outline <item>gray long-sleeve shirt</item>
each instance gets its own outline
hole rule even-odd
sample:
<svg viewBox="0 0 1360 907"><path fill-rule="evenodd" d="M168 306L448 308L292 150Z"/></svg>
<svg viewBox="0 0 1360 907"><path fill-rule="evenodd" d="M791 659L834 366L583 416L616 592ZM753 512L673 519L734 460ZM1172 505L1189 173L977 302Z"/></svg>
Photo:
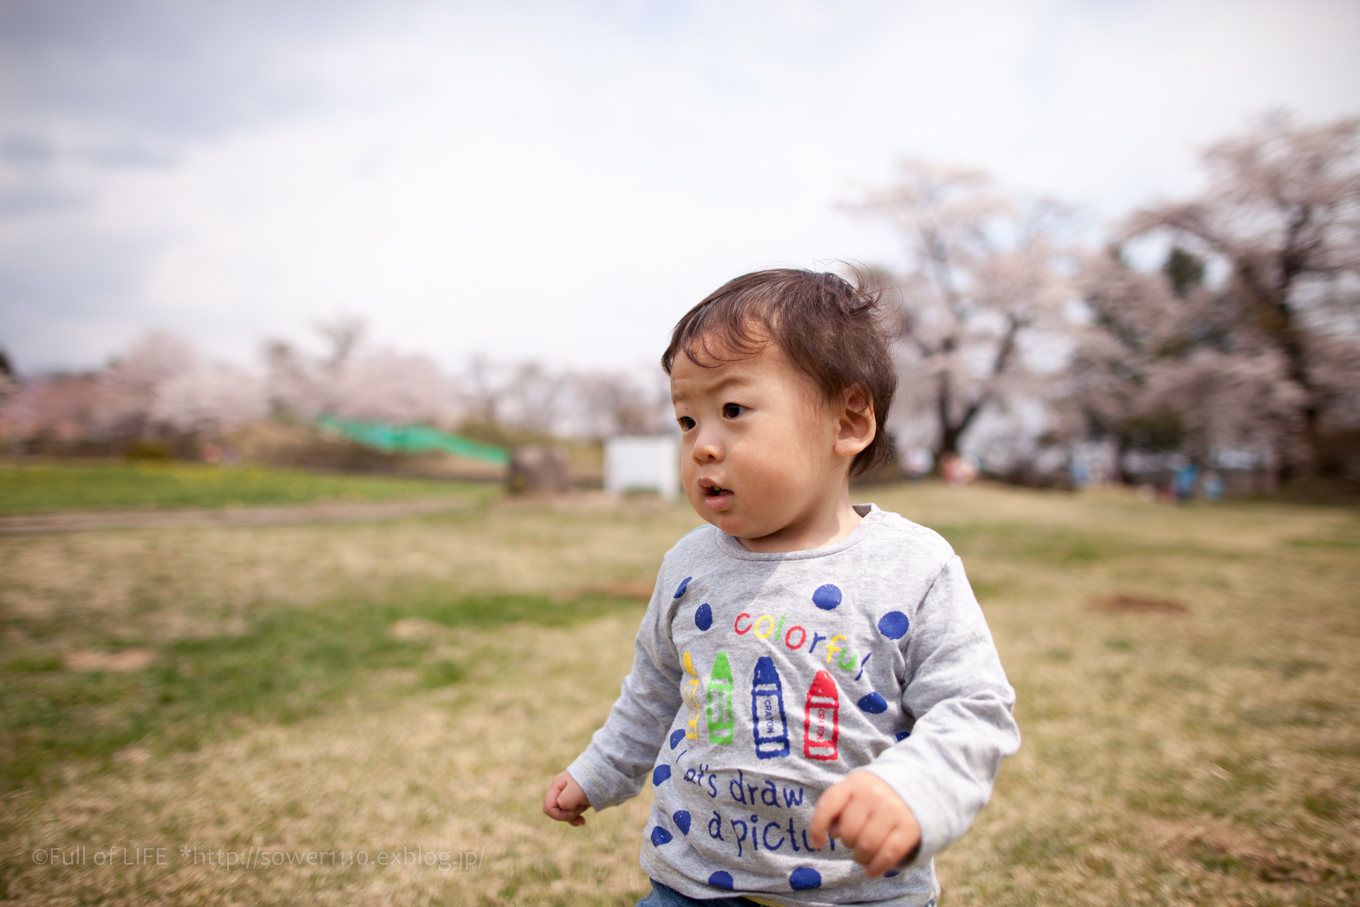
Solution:
<svg viewBox="0 0 1360 907"><path fill-rule="evenodd" d="M938 893L932 856L961 836L989 797L1000 762L1020 745L1012 691L958 557L939 534L871 505L856 505L863 519L844 541L810 551L756 554L710 525L688 534L667 554L635 643L635 663L606 722L569 770L597 810L626 801L651 782L655 797L641 853L642 868L653 878L696 899L741 894L776 904L926 903ZM806 832L820 793L856 769L868 770L889 784L910 807L922 827L922 844L911 862L889 876L869 880L842 844L811 851Z"/></svg>

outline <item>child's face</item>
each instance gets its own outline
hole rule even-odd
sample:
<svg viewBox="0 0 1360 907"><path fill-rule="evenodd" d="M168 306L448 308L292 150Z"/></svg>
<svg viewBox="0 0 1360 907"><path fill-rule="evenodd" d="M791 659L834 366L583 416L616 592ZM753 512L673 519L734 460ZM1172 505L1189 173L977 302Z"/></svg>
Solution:
<svg viewBox="0 0 1360 907"><path fill-rule="evenodd" d="M848 485L849 458L836 452L840 418L805 375L795 369L778 346L770 342L759 354L709 367L699 366L682 353L672 364L671 387L677 420L682 430L682 476L686 494L697 513L722 531L743 540L746 547L759 551L799 550L826 543L818 531L837 519L837 509L849 510Z"/></svg>

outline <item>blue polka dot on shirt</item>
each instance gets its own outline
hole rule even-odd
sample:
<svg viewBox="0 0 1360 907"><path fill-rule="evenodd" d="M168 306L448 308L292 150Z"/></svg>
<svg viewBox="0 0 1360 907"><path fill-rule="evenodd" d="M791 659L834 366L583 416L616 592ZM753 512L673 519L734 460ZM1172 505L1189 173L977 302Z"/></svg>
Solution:
<svg viewBox="0 0 1360 907"><path fill-rule="evenodd" d="M881 634L888 639L896 640L902 638L908 631L910 622L907 616L899 611L892 611L884 615L878 622L878 627Z"/></svg>
<svg viewBox="0 0 1360 907"><path fill-rule="evenodd" d="M865 695L855 704L863 711L870 714L879 714L885 712L888 706L886 701L882 695L875 691Z"/></svg>
<svg viewBox="0 0 1360 907"><path fill-rule="evenodd" d="M834 609L842 602L842 594L840 589L832 584L825 584L815 590L812 597L815 605L820 609L829 611Z"/></svg>

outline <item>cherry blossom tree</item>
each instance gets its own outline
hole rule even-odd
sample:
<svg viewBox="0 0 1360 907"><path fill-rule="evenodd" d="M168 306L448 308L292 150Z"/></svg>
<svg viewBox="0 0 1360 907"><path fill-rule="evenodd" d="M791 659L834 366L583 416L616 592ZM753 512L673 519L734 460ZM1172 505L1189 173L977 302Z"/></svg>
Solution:
<svg viewBox="0 0 1360 907"><path fill-rule="evenodd" d="M567 409L572 382L568 373L558 373L536 361L525 361L512 366L505 381L500 385L496 410L504 423L523 430L543 434L553 434Z"/></svg>
<svg viewBox="0 0 1360 907"><path fill-rule="evenodd" d="M267 396L273 409L308 421L326 413L346 419L386 422L399 425L421 423L449 426L457 422L463 412L453 380L430 358L386 349L369 349L364 343L366 328L361 320L348 316L339 316L316 326L327 347L320 355L309 355L287 341L273 340L265 346Z"/></svg>
<svg viewBox="0 0 1360 907"><path fill-rule="evenodd" d="M193 370L173 376L158 386L149 415L153 422L165 424L178 432L210 436L258 422L268 415L268 403L263 380L231 366L219 364L204 364Z"/></svg>
<svg viewBox="0 0 1360 907"><path fill-rule="evenodd" d="M1053 342L1067 331L1065 307L1072 297L1060 264L1063 253L1052 234L1059 213L1055 205L1040 203L1022 205L1002 195L985 173L907 161L896 184L869 193L850 210L888 220L902 237L907 265L902 271L876 270L870 276L900 313L896 328L900 368L897 417L916 424L934 424L936 462L959 451L962 439L985 411L1004 408L1017 397L1038 395L1043 384L1055 377L1060 352Z"/></svg>
<svg viewBox="0 0 1360 907"><path fill-rule="evenodd" d="M1237 446L1262 451L1272 463L1284 462L1297 427L1298 389L1288 380L1286 363L1280 353L1256 343L1244 343L1236 328L1239 315L1232 298L1205 284L1205 261L1179 247L1172 248L1160 272L1147 272L1131 267L1117 247L1084 258L1077 283L1092 319L1073 356L1070 371L1073 396L1095 437L1114 440L1120 456L1129 451L1176 450L1207 464L1214 450Z"/></svg>
<svg viewBox="0 0 1360 907"><path fill-rule="evenodd" d="M325 383L314 361L305 355L291 342L278 339L265 340L264 349L266 394L271 411L279 417L309 420L325 412L328 402Z"/></svg>
<svg viewBox="0 0 1360 907"><path fill-rule="evenodd" d="M342 418L364 421L377 421L400 425L414 424L449 425L457 420L460 410L450 378L428 357L389 350L377 350L352 355L329 377L327 400L329 413Z"/></svg>
<svg viewBox="0 0 1360 907"><path fill-rule="evenodd" d="M153 411L158 393L166 382L194 371L201 366L200 354L186 341L169 333L153 332L134 344L127 353L117 358L99 374L100 402L97 419L102 426L120 436L129 437L141 436L154 427Z"/></svg>
<svg viewBox="0 0 1360 907"><path fill-rule="evenodd" d="M557 435L596 440L618 434L647 434L668 430L672 419L668 380L658 367L649 373L617 371L578 371L551 368L535 361L494 361L481 356L471 358L458 383L467 418L482 432L498 433L498 428L538 435Z"/></svg>
<svg viewBox="0 0 1360 907"><path fill-rule="evenodd" d="M1360 394L1360 237L1360 118L1313 126L1298 126L1287 114L1268 117L1250 132L1212 146L1203 157L1210 181L1203 194L1191 201L1162 203L1137 212L1128 222L1123 238L1162 237L1206 261L1209 275L1220 271L1225 276L1209 288L1229 322L1217 357L1199 356L1196 375L1211 367L1223 370L1224 380L1245 374L1237 365L1250 362L1254 374L1283 384L1266 411L1273 415L1287 407L1288 442L1282 446L1286 466L1305 473L1316 469L1319 436L1327 417L1355 407ZM1249 409L1232 406L1225 410L1251 420ZM1165 377L1169 405L1175 405L1172 378ZM1210 320L1195 325L1202 332L1218 329ZM1187 379L1183 387L1205 388L1205 384ZM1229 393L1222 405L1244 397ZM1241 362L1228 362L1222 354L1242 357Z"/></svg>
<svg viewBox="0 0 1360 907"><path fill-rule="evenodd" d="M96 376L88 374L72 375L43 375L14 385L12 390L0 405L0 437L11 442L36 438L49 438L64 441L81 440L95 433L102 397Z"/></svg>
<svg viewBox="0 0 1360 907"><path fill-rule="evenodd" d="M571 375L568 384L568 408L570 422L565 433L580 437L600 439L620 435L650 435L672 430L674 415L667 376L659 367L648 372L592 371Z"/></svg>

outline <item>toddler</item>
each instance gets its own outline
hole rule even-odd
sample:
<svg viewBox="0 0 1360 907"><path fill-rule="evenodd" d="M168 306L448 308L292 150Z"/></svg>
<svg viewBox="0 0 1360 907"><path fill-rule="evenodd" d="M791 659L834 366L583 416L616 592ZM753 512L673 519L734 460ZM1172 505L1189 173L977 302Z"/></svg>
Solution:
<svg viewBox="0 0 1360 907"><path fill-rule="evenodd" d="M897 381L876 300L833 274L772 269L736 278L697 305L678 323L663 358L682 435L682 480L690 504L709 524L682 538L666 556L635 642L635 661L608 718L585 752L551 782L542 808L552 818L581 826L584 810L620 804L651 782L655 795L639 859L654 888L639 904L933 904L938 892L932 857L962 835L989 797L1001 760L1019 747L1012 691L959 559L940 535L871 504L850 504L849 479L883 462L890 448L884 425Z"/></svg>

